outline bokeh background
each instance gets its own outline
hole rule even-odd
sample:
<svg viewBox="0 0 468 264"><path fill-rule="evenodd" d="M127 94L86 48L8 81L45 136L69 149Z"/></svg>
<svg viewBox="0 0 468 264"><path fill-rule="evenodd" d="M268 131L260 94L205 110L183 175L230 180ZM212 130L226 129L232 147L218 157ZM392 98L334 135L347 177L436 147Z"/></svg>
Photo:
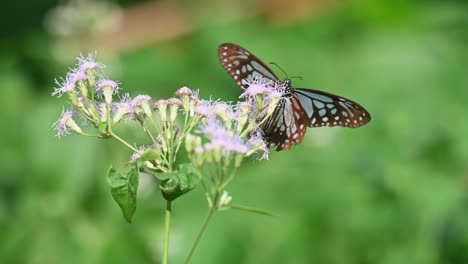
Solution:
<svg viewBox="0 0 468 264"><path fill-rule="evenodd" d="M224 42L234 42L247 48L267 62L274 61L292 75L302 76L303 80L294 80L294 86L320 89L354 99L368 109L373 118L370 124L358 129L328 128L310 129L303 143L289 151L271 153L269 161L246 161L229 189L235 203L266 209L280 217L273 218L235 211L220 212L214 217L193 259L193 263L468 263L468 6L466 1L445 0L419 1L400 0L224 1L139 1L28 0L2 2L0 57L0 116L1 128L0 169L0 263L161 263L164 201L151 178L142 178L134 224L127 224L110 195L105 176L108 165L124 163L131 154L126 148L114 142L70 135L58 140L51 127L59 116L66 101L51 97L55 78L64 76L79 54L97 51L99 61L107 65L106 74L133 95L144 93L156 98L170 96L178 88L185 85L200 90L202 96L235 101L241 92L217 61L217 46ZM206 213L206 202L200 189L196 190L174 202L170 255L170 263L182 263Z"/></svg>

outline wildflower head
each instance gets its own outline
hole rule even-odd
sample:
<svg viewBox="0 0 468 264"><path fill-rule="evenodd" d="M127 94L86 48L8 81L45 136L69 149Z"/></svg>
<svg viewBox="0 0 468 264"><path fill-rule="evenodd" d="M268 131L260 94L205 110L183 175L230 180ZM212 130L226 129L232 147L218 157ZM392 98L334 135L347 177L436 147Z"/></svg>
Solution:
<svg viewBox="0 0 468 264"><path fill-rule="evenodd" d="M189 88L185 86L177 90L175 94L176 94L176 96L183 98L185 96L189 96L193 94L193 91Z"/></svg>
<svg viewBox="0 0 468 264"><path fill-rule="evenodd" d="M95 70L98 68L104 68L105 66L101 63L95 61L95 59L96 53L89 53L88 56L85 57L85 56L81 54L80 57L76 58L78 59L78 69L88 74L93 73L94 75Z"/></svg>
<svg viewBox="0 0 468 264"><path fill-rule="evenodd" d="M76 123L73 119L73 112L70 108L69 110L63 110L60 117L58 121L53 124L54 129L56 130L57 134L56 134L59 138L65 135L70 133L70 129L71 130L79 134L83 134L81 129Z"/></svg>
<svg viewBox="0 0 468 264"><path fill-rule="evenodd" d="M101 79L103 80L98 81L96 87L96 91L98 95L104 97L106 103L109 105L112 103L112 98L118 91L119 90L118 83L114 81L106 79Z"/></svg>
<svg viewBox="0 0 468 264"><path fill-rule="evenodd" d="M207 150L214 150L215 160L219 160L220 156L228 156L234 153L239 154L244 154L248 152L248 148L243 139L232 131L227 130L225 126L218 120L210 117L207 121L206 125L203 126L201 131L210 141L203 146Z"/></svg>
<svg viewBox="0 0 468 264"><path fill-rule="evenodd" d="M152 112L149 105L151 100L151 97L147 95L138 95L131 101L132 107L132 108L137 116L143 115L149 117L153 116L152 115Z"/></svg>
<svg viewBox="0 0 468 264"><path fill-rule="evenodd" d="M122 97L120 102L116 102L112 104L113 119L113 123L115 123L119 122L122 118L123 117L131 112L132 112L132 108L130 97L128 93L127 93L122 96Z"/></svg>
<svg viewBox="0 0 468 264"><path fill-rule="evenodd" d="M76 96L74 96L75 90L75 83L69 78L66 79L61 81L55 80L55 83L59 86L56 88L54 88L54 92L52 92L53 97L54 96L61 97L63 94L72 95L76 98Z"/></svg>
<svg viewBox="0 0 468 264"><path fill-rule="evenodd" d="M204 117L211 118L212 118L215 116L214 109L214 104L216 103L211 100L199 100L195 108L195 113L196 113Z"/></svg>
<svg viewBox="0 0 468 264"><path fill-rule="evenodd" d="M240 134L243 129L247 123L252 112L255 108L251 104L251 102L239 102L236 106L235 118L237 121L236 133Z"/></svg>
<svg viewBox="0 0 468 264"><path fill-rule="evenodd" d="M267 95L272 88L271 87L272 82L270 80L259 77L256 77L251 80L247 80L247 83L248 87L240 97L240 98L253 97L257 96L258 95Z"/></svg>
<svg viewBox="0 0 468 264"><path fill-rule="evenodd" d="M178 97L182 100L182 104L183 108L186 113L190 113L193 112L194 104L191 99L192 97L196 96L196 93L189 88L187 87L183 87L179 89L175 93L177 97Z"/></svg>
<svg viewBox="0 0 468 264"><path fill-rule="evenodd" d="M167 120L167 108L168 102L165 100L161 99L161 100L156 101L153 106L153 109L158 110L160 114L160 117L162 122L166 122Z"/></svg>
<svg viewBox="0 0 468 264"><path fill-rule="evenodd" d="M218 102L213 105L214 114L219 117L225 122L227 127L230 128L231 120L234 119L234 115L233 112L232 107L230 104L223 102Z"/></svg>
<svg viewBox="0 0 468 264"><path fill-rule="evenodd" d="M167 100L168 106L169 104L169 109L170 113L169 116L169 120L170 122L174 122L177 116L177 112L179 108L183 104L182 101L176 98L171 98Z"/></svg>
<svg viewBox="0 0 468 264"><path fill-rule="evenodd" d="M249 147L249 151L246 156L249 156L256 153L261 153L260 160L264 160L262 159L268 160L269 151L268 148L267 144L264 139L262 135L262 132L259 131L252 133L248 140L247 144Z"/></svg>

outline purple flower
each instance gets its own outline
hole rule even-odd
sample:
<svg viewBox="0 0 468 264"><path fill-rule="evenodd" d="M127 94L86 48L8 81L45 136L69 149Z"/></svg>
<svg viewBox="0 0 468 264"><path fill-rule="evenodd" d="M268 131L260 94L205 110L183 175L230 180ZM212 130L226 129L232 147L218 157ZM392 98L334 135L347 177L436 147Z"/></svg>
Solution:
<svg viewBox="0 0 468 264"><path fill-rule="evenodd" d="M249 149L247 145L245 145L241 137L237 135L227 133L222 137L218 137L214 139L213 138L212 144L216 147L220 148L222 151L223 155L228 155L232 153L242 154L246 154L247 153Z"/></svg>
<svg viewBox="0 0 468 264"><path fill-rule="evenodd" d="M142 113L148 117L150 117L152 116L152 112L150 108L150 105L151 97L147 95L139 95L135 97L131 102L133 113L134 114L138 115L141 113Z"/></svg>
<svg viewBox="0 0 468 264"><path fill-rule="evenodd" d="M167 104L170 105L175 105L180 106L182 105L182 101L180 99L174 98L171 98L167 99Z"/></svg>
<svg viewBox="0 0 468 264"><path fill-rule="evenodd" d="M119 86L117 82L111 80L105 79L101 79L103 80L99 80L96 85L96 91L98 94L98 95L102 96L102 93L103 95L105 89L109 89L111 91L111 95L115 95L118 91L119 90Z"/></svg>
<svg viewBox="0 0 468 264"><path fill-rule="evenodd" d="M189 96L193 94L193 91L189 88L184 86L184 87L181 88L177 90L175 94L177 94L175 95L181 97L183 96L187 96L185 95Z"/></svg>
<svg viewBox="0 0 468 264"><path fill-rule="evenodd" d="M219 121L215 118L208 118L205 126L203 126L201 132L208 138L212 139L218 136L220 136L227 132L225 128L222 125L220 121Z"/></svg>
<svg viewBox="0 0 468 264"><path fill-rule="evenodd" d="M57 80L55 80L55 83L60 86L56 88L54 88L54 92L52 92L52 96L58 95L57 96L57 97L61 97L63 94L76 91L75 90L75 82L74 82L68 78L64 80L62 78L62 82L60 82Z"/></svg>
<svg viewBox="0 0 468 264"><path fill-rule="evenodd" d="M235 115L233 110L231 104L224 102L216 102L213 106L213 110L216 115L226 122L230 122L235 119Z"/></svg>
<svg viewBox="0 0 468 264"><path fill-rule="evenodd" d="M252 134L247 142L247 146L248 144L250 150L252 150L252 154L256 152L263 152L262 156L258 159L263 160L268 160L269 152L269 150L261 131L258 131L253 133Z"/></svg>
<svg viewBox="0 0 468 264"><path fill-rule="evenodd" d="M80 81L85 81L87 78L87 76L84 71L80 70L76 70L71 72L70 72L67 77L73 84L75 84Z"/></svg>
<svg viewBox="0 0 468 264"><path fill-rule="evenodd" d="M214 107L215 102L214 102L210 100L200 100L196 106L195 109L195 113L208 118L211 118L215 116Z"/></svg>
<svg viewBox="0 0 468 264"><path fill-rule="evenodd" d="M88 70L93 70L97 68L103 68L106 66L105 65L99 62L96 62L95 59L96 54L90 53L89 53L87 57L86 57L81 54L80 57L76 58L78 59L78 69L81 71L85 72Z"/></svg>
<svg viewBox="0 0 468 264"><path fill-rule="evenodd" d="M83 132L82 131L73 119L73 111L74 110L70 109L68 110L63 110L60 117L58 121L53 124L53 126L57 133L56 136L60 138L65 135L70 133L70 130L72 130L79 134Z"/></svg>
<svg viewBox="0 0 468 264"><path fill-rule="evenodd" d="M125 115L129 114L129 118L133 120L135 117L133 116L134 112L130 96L128 93L125 93L121 98L120 102L116 102L111 104L111 109L113 116L113 122L116 123L120 121Z"/></svg>
<svg viewBox="0 0 468 264"><path fill-rule="evenodd" d="M150 96L146 95L138 95L131 102L134 107L140 107L145 104L149 104L152 98Z"/></svg>
<svg viewBox="0 0 468 264"><path fill-rule="evenodd" d="M204 145L205 150L220 149L223 155L228 155L232 153L244 154L247 153L249 149L242 138L231 131L226 130L226 129L221 123L221 122L214 118L209 118L206 125L202 128L201 132L211 141Z"/></svg>
<svg viewBox="0 0 468 264"><path fill-rule="evenodd" d="M270 80L266 79L259 77L261 78L255 78L251 81L247 81L249 86L248 87L243 94L241 94L240 98L244 98L253 97L260 94L267 95L272 91L274 91L273 86L272 88L272 83Z"/></svg>

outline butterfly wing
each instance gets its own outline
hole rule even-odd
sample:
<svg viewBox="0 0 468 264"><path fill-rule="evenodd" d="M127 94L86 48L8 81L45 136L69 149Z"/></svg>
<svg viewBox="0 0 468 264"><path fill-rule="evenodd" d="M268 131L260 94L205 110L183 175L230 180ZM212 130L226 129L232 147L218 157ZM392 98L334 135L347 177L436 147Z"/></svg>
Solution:
<svg viewBox="0 0 468 264"><path fill-rule="evenodd" d="M218 51L219 58L222 65L228 72L236 82L242 89L246 89L249 85L247 83L251 82L254 77L262 77L274 81L278 80L277 76L273 72L268 66L255 56L248 51L241 47L235 44L229 43L224 43L219 46Z"/></svg>
<svg viewBox="0 0 468 264"><path fill-rule="evenodd" d="M300 144L304 137L309 121L306 113L301 105L299 98L295 93L289 98L283 98L279 103L272 115L262 126L262 130L264 133L265 138L269 145L275 145L277 151L290 149L292 144Z"/></svg>
<svg viewBox="0 0 468 264"><path fill-rule="evenodd" d="M325 92L311 89L305 89L299 88L294 90L307 117L308 121L308 126L312 127L329 126L338 126L354 128L361 126L367 123L371 120L370 114L362 106L351 100Z"/></svg>

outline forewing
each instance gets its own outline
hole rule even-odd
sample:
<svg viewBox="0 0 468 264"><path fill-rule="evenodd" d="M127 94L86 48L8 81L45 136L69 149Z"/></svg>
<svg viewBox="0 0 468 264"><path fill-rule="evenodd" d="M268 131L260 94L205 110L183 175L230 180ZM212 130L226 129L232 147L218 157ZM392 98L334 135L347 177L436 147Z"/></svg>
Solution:
<svg viewBox="0 0 468 264"><path fill-rule="evenodd" d="M251 53L243 48L235 44L229 43L224 43L219 46L218 51L219 58L222 65L228 72L236 82L242 89L246 89L248 87L247 83L251 82L254 77L262 77L266 79L274 81L278 80L277 76L273 72L268 66L255 56Z"/></svg>
<svg viewBox="0 0 468 264"><path fill-rule="evenodd" d="M367 123L371 120L370 114L360 105L353 101L343 97L320 91L311 89L305 89L299 88L294 90L308 119L308 126L312 127L329 126L338 126L354 128L361 126Z"/></svg>
<svg viewBox="0 0 468 264"><path fill-rule="evenodd" d="M297 96L293 93L292 97L282 99L272 115L264 124L262 128L265 138L269 145L275 145L277 151L290 149L292 144L300 144L304 137L308 123L308 120L306 114L301 106L301 102Z"/></svg>

